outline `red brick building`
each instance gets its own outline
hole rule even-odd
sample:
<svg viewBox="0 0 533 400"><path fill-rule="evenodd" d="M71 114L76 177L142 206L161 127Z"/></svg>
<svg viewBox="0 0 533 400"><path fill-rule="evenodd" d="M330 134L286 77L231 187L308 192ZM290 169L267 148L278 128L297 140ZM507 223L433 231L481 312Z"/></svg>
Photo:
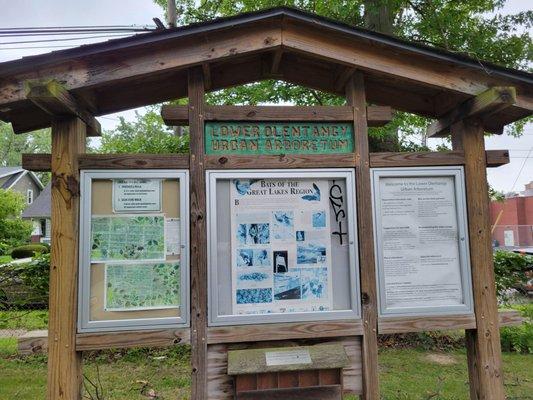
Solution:
<svg viewBox="0 0 533 400"><path fill-rule="evenodd" d="M491 204L491 223L493 231L492 236L496 246L500 247L529 247L533 246L533 181L525 186L525 190L520 196L506 198L504 202L493 201Z"/></svg>

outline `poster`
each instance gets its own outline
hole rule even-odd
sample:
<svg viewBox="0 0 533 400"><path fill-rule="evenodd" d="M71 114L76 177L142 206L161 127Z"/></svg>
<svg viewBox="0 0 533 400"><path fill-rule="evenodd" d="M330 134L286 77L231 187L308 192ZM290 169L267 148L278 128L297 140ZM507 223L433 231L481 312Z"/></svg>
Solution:
<svg viewBox="0 0 533 400"><path fill-rule="evenodd" d="M454 177L450 176L438 176L436 177L382 177L379 181L381 224L380 228L381 266L383 272L386 309L395 309L421 307L438 307L455 306L464 304L461 276L461 270Z"/></svg>
<svg viewBox="0 0 533 400"><path fill-rule="evenodd" d="M180 303L180 263L155 263L151 264L127 263L105 265L105 311L127 311L172 308L179 307Z"/></svg>
<svg viewBox="0 0 533 400"><path fill-rule="evenodd" d="M165 246L164 215L145 215L93 216L91 222L91 262L108 261L133 260L165 260Z"/></svg>
<svg viewBox="0 0 533 400"><path fill-rule="evenodd" d="M166 253L168 255L179 255L181 250L181 227L179 218L165 218L165 229Z"/></svg>
<svg viewBox="0 0 533 400"><path fill-rule="evenodd" d="M123 212L134 212L161 211L161 179L156 179L136 178L134 179L113 179L113 210L118 213Z"/></svg>
<svg viewBox="0 0 533 400"><path fill-rule="evenodd" d="M330 232L329 189L328 180L299 179L236 179L231 181L231 209L232 293L234 314L256 314L331 310L332 305L331 236Z"/></svg>

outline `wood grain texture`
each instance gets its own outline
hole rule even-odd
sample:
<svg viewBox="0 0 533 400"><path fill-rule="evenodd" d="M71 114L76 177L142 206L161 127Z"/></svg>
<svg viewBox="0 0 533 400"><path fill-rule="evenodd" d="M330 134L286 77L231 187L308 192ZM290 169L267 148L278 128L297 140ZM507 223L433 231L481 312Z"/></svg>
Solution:
<svg viewBox="0 0 533 400"><path fill-rule="evenodd" d="M504 311L499 311L498 315L499 319L499 325L500 327L509 326L518 326L524 323L524 319L521 315L519 311L511 310L506 310Z"/></svg>
<svg viewBox="0 0 533 400"><path fill-rule="evenodd" d="M85 152L86 125L79 118L72 118L67 120L54 122L52 126L52 157L51 168L52 172L51 185L51 247L49 300L48 381L48 399L61 400L79 400L81 396L82 377L81 372L81 353L76 351L78 260L78 247L79 187L78 154Z"/></svg>
<svg viewBox="0 0 533 400"><path fill-rule="evenodd" d="M249 156L206 156L205 163L206 169L259 168L305 168L354 167L358 165L356 155L352 154L340 154L336 155L309 155ZM187 169L189 165L189 156L185 154L88 154L79 156L79 169ZM464 151L449 151L447 152L398 152L370 153L370 167L376 167L413 166L464 165ZM43 152L43 154L22 154L22 168L32 171L50 171L51 155ZM487 167L497 167L509 163L509 150L486 150L486 157Z"/></svg>
<svg viewBox="0 0 533 400"><path fill-rule="evenodd" d="M475 349L468 352L468 356L474 356L476 360L469 360L468 366L475 369L470 373L472 378L477 378L478 382L474 383L479 400L501 400L505 398L503 383L503 375L500 342L499 321L496 297L491 240L489 204L483 130L482 125L476 121L463 121L452 125L452 133L461 137L463 149L465 156L465 175L470 244L473 296L477 330L467 330L468 340L475 344Z"/></svg>
<svg viewBox="0 0 533 400"><path fill-rule="evenodd" d="M414 332L463 329L472 329L476 327L475 315L451 315L449 316L436 316L404 317L389 317L379 318L379 334L389 334Z"/></svg>
<svg viewBox="0 0 533 400"><path fill-rule="evenodd" d="M307 155L288 154L274 155L245 156L235 155L216 156L212 155L206 156L206 169L263 169L286 168L342 168L340 167L352 168L357 165L357 160L356 155L352 153L347 154Z"/></svg>
<svg viewBox="0 0 533 400"><path fill-rule="evenodd" d="M467 100L438 120L434 122L427 128L427 137L443 137L447 135L451 127L454 123L468 118L477 117L483 117L502 110L515 104L516 100L516 89L513 87L493 87L472 98ZM503 132L491 132L500 134Z"/></svg>
<svg viewBox="0 0 533 400"><path fill-rule="evenodd" d="M188 344L190 341L190 329L185 328L181 329L147 330L112 332L105 332L77 334L76 339L76 347L77 351L97 350L117 348L150 347L169 347L180 344Z"/></svg>
<svg viewBox="0 0 533 400"><path fill-rule="evenodd" d="M21 336L17 340L17 350L18 354L25 355L29 355L41 353L46 353L48 349L48 330L40 330L38 331L31 331Z"/></svg>
<svg viewBox="0 0 533 400"><path fill-rule="evenodd" d="M204 112L204 121L211 121L302 121L343 122L353 121L353 108L346 106L232 106L206 105ZM166 124L172 126L179 126L188 125L188 107L177 105L163 105L161 109L161 116ZM391 121L392 117L392 111L390 107L384 106L368 106L367 115L369 126L382 126Z"/></svg>
<svg viewBox="0 0 533 400"><path fill-rule="evenodd" d="M25 81L26 91L26 97L46 113L50 116L50 122L45 127L50 126L52 120L63 117L71 118L76 117L80 118L87 126L87 136L101 136L101 128L100 124L93 115L83 108L73 96L58 82L53 80L43 82L39 81ZM15 133L21 133L36 129L32 123L30 118L26 118L30 125L24 127L22 123L16 123L14 126Z"/></svg>
<svg viewBox="0 0 533 400"><path fill-rule="evenodd" d="M265 341L298 339L309 339L318 338L341 337L355 335L361 335L363 332L361 321L325 321L321 322L312 322L269 324L211 327L208 328L208 344L221 343L256 342Z"/></svg>
<svg viewBox="0 0 533 400"><path fill-rule="evenodd" d="M208 394L207 397L210 400L234 400L234 394L235 390L234 385L234 379L227 374L227 356L228 346L224 344L217 345L208 345L207 366L207 376L208 374L207 389ZM254 380L253 385L243 386L242 389L256 387L256 383Z"/></svg>
<svg viewBox="0 0 533 400"><path fill-rule="evenodd" d="M331 385L333 386L321 387L306 387L291 389L267 389L259 391L244 391L239 393L235 398L237 400L303 400L317 399L324 400L342 400L342 389L340 385Z"/></svg>
<svg viewBox="0 0 533 400"><path fill-rule="evenodd" d="M357 159L359 160L359 165L356 169L356 187L357 209L361 295L363 326L362 356L363 364L363 400L370 400L379 399L379 383L377 330L378 326L377 298L372 214L363 205L372 205L370 173L370 161L366 112L366 100L363 74L359 70L348 80L346 93L347 101L354 109L354 128Z"/></svg>
<svg viewBox="0 0 533 400"><path fill-rule="evenodd" d="M207 400L207 395L207 256L206 252L207 246L206 211L206 191L204 153L204 121L203 117L204 109L204 82L202 68L194 68L189 71L188 83L189 101L190 152L190 218L191 222L190 233L191 315L191 363L192 369L191 398L197 400Z"/></svg>

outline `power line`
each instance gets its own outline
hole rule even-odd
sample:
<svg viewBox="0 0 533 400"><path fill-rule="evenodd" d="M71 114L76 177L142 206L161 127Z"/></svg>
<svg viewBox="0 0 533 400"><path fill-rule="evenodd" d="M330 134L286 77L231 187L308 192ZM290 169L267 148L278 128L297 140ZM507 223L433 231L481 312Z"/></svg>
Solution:
<svg viewBox="0 0 533 400"><path fill-rule="evenodd" d="M63 26L52 26L30 27L21 27L1 28L0 30L36 30L59 29L81 29L104 28L155 28L155 25L139 25L133 24L131 25L85 25Z"/></svg>
<svg viewBox="0 0 533 400"><path fill-rule="evenodd" d="M79 46L71 45L52 45L48 46L34 46L14 47L5 47L7 48L0 47L0 51L3 50L14 50L33 49L42 49L61 48L72 48L77 47Z"/></svg>
<svg viewBox="0 0 533 400"><path fill-rule="evenodd" d="M65 41L82 40L87 40L100 38L119 37L125 37L130 36L126 33L119 34L100 35L85 37L63 38L60 39L56 38L52 39L32 40L25 41L5 42L0 41L0 45L22 44L29 43L55 42Z"/></svg>
<svg viewBox="0 0 533 400"><path fill-rule="evenodd" d="M512 186L511 191L513 191L516 184L522 172L525 165L530 154L533 150L533 147L531 147L527 155L524 160L518 173Z"/></svg>

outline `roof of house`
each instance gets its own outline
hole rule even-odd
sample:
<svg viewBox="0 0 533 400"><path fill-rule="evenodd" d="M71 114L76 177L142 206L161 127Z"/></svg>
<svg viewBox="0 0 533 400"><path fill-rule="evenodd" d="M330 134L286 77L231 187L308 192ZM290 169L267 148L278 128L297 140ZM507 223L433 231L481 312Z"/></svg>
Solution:
<svg viewBox="0 0 533 400"><path fill-rule="evenodd" d="M38 197L24 210L22 214L22 218L51 218L51 184L49 183L44 189Z"/></svg>
<svg viewBox="0 0 533 400"><path fill-rule="evenodd" d="M165 29L20 59L0 64L0 119L11 122L17 133L49 126L51 117L25 97L25 81L55 79L94 115L101 115L187 96L187 70L200 65L209 75L207 91L211 91L266 79L277 79L340 95L344 94L343 78L347 76L346 69L358 69L364 73L367 101L432 118L439 118L488 88L499 86L516 87L517 99L513 106L497 111L484 124L496 133L502 126L531 114L533 107L533 74L475 59L456 52L451 52L348 25L310 13L284 7L280 7L169 29Z"/></svg>
<svg viewBox="0 0 533 400"><path fill-rule="evenodd" d="M44 189L44 186L40 180L34 172L25 170L18 166L12 167L0 167L0 178L9 177L0 187L2 189L9 189L15 185L23 176L29 175L31 179L35 182L40 189Z"/></svg>

